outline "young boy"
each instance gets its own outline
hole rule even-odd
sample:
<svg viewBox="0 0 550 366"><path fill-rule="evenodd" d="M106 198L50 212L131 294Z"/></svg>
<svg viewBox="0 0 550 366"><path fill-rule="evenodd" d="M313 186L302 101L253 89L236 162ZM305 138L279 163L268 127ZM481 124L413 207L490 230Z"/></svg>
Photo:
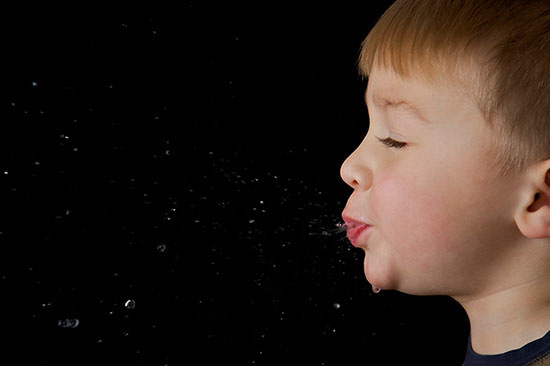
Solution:
<svg viewBox="0 0 550 366"><path fill-rule="evenodd" d="M374 289L394 289L411 295L449 295L463 306L470 320L470 334L465 365L550 365L550 0L397 0L382 16L363 42L358 64L362 75L369 78L365 98L371 122L366 137L341 166L341 178L354 189L343 212L350 240L365 251L364 273Z"/></svg>

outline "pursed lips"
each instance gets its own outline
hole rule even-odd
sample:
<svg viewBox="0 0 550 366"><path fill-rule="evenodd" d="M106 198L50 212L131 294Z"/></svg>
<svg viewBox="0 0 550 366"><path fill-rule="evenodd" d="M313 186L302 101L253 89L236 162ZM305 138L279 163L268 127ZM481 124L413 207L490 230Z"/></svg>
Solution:
<svg viewBox="0 0 550 366"><path fill-rule="evenodd" d="M344 221L347 228L347 236L350 241L355 247L359 247L359 238L363 232L371 227L369 224L359 221L348 216L344 213L342 213L342 217Z"/></svg>

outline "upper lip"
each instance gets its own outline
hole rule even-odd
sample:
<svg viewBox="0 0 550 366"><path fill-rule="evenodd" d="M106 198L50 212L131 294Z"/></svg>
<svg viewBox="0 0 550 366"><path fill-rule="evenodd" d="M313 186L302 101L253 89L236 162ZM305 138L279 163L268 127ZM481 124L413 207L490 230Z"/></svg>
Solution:
<svg viewBox="0 0 550 366"><path fill-rule="evenodd" d="M368 223L360 221L356 219L352 218L343 212L342 215L342 217L345 223L346 227L351 228L352 228L358 225L367 225L371 226Z"/></svg>

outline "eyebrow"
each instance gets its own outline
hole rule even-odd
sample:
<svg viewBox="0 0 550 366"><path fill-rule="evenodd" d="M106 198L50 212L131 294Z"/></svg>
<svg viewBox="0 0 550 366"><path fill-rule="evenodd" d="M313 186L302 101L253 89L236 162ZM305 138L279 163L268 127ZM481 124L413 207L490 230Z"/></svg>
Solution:
<svg viewBox="0 0 550 366"><path fill-rule="evenodd" d="M403 111L413 116L418 118L421 122L427 123L431 122L426 119L418 107L411 103L407 101L401 99L395 100L380 95L376 93L372 93L372 100L373 104L379 108L384 110L389 109L396 109L404 104L405 107ZM365 91L365 102L367 102L367 94Z"/></svg>

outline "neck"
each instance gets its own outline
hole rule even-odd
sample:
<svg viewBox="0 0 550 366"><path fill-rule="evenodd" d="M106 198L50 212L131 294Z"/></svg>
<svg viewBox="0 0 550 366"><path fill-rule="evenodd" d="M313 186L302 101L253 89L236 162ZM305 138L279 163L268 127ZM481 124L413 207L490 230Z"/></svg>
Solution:
<svg viewBox="0 0 550 366"><path fill-rule="evenodd" d="M487 355L501 354L522 347L528 343L543 337L550 329L550 274L489 294L469 299L455 298L465 309L470 320L472 349L478 354Z"/></svg>

